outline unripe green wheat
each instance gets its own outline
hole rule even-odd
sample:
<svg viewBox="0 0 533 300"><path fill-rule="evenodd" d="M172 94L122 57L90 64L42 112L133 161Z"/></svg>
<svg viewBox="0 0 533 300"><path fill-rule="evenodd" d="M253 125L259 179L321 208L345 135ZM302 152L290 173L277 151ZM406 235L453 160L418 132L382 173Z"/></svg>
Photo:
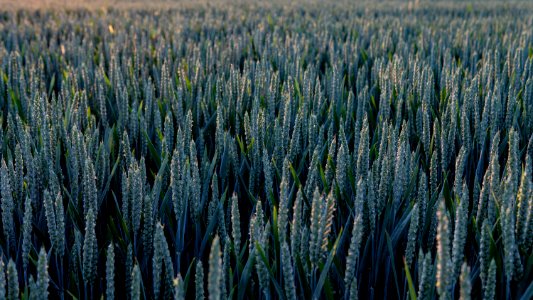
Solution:
<svg viewBox="0 0 533 300"><path fill-rule="evenodd" d="M178 274L178 275L174 280L173 282L174 286L174 300L184 300L185 298L184 283L182 278L180 274Z"/></svg>
<svg viewBox="0 0 533 300"><path fill-rule="evenodd" d="M289 249L288 245L286 241L282 241L280 248L281 252L281 261L282 267L285 292L285 296L289 299L296 299L296 291L294 279L294 272L291 255Z"/></svg>
<svg viewBox="0 0 533 300"><path fill-rule="evenodd" d="M138 264L135 264L133 268L132 277L132 281L130 294L132 300L140 300L141 298L141 285L142 281L140 269Z"/></svg>
<svg viewBox="0 0 533 300"><path fill-rule="evenodd" d="M472 284L470 276L470 267L464 262L461 269L460 282L460 300L470 300L471 298L471 294Z"/></svg>
<svg viewBox="0 0 533 300"><path fill-rule="evenodd" d="M17 269L15 264L14 261L10 259L7 266L7 270L6 274L7 280L7 299L10 300L15 300L19 299L19 286Z"/></svg>
<svg viewBox="0 0 533 300"><path fill-rule="evenodd" d="M407 248L406 246L405 254L406 262L409 267L413 261L414 252L416 247L419 223L419 207L416 203L411 211L411 220L408 235Z"/></svg>
<svg viewBox="0 0 533 300"><path fill-rule="evenodd" d="M464 257L464 249L466 244L468 219L469 193L466 183L463 182L462 188L460 189L462 193L459 205L456 210L454 234L452 248L452 254L453 278L459 277L462 262Z"/></svg>
<svg viewBox="0 0 533 300"><path fill-rule="evenodd" d="M115 275L115 260L114 247L112 242L108 247L107 249L106 268L106 299L112 300L114 299L115 289L115 285L114 281Z"/></svg>
<svg viewBox="0 0 533 300"><path fill-rule="evenodd" d="M293 257L297 256L299 255L300 241L300 237L303 224L302 209L303 211L303 196L301 188L299 188L297 193L293 209L293 214L290 233L291 252Z"/></svg>
<svg viewBox="0 0 533 300"><path fill-rule="evenodd" d="M24 213L22 239L22 253L23 269L26 275L27 273L27 269L31 245L32 225L33 214L31 200L27 195L24 204Z"/></svg>
<svg viewBox="0 0 533 300"><path fill-rule="evenodd" d="M195 278L195 288L196 286L195 293L195 299L197 300L201 300L205 299L204 292L204 274L202 262L203 261L199 260L196 265Z"/></svg>
<svg viewBox="0 0 533 300"><path fill-rule="evenodd" d="M16 243L13 219L14 208L15 204L12 195L12 191L10 182L10 178L5 161L2 158L2 165L0 169L1 187L1 195L2 221L3 229L8 246L8 252L10 248L11 249L15 249Z"/></svg>
<svg viewBox="0 0 533 300"><path fill-rule="evenodd" d="M526 165L526 167L522 173L520 185L518 192L516 202L517 200L516 227L515 225L518 242L519 245L524 246L526 242L527 230L528 232L527 215L531 213L528 211L528 199L532 198L533 186L529 166Z"/></svg>
<svg viewBox="0 0 533 300"><path fill-rule="evenodd" d="M419 284L418 295L418 299L429 299L432 292L433 287L435 278L434 272L434 268L431 257L431 253L429 252L424 256L419 257L423 259L422 268L418 270L421 274Z"/></svg>
<svg viewBox="0 0 533 300"><path fill-rule="evenodd" d="M84 240L83 245L83 278L86 285L91 286L96 278L97 260L98 258L96 234L95 235L96 216L92 207L90 207L86 218L86 224Z"/></svg>
<svg viewBox="0 0 533 300"><path fill-rule="evenodd" d="M290 173L289 168L290 164L287 157L284 159L283 166L282 179L280 185L279 209L278 218L278 224L276 224L278 228L278 233L280 240L284 241L288 238L286 236L288 225L288 217L289 203L290 199L289 198L290 194L289 179Z"/></svg>
<svg viewBox="0 0 533 300"><path fill-rule="evenodd" d="M217 300L221 298L221 288L222 272L225 270L222 270L222 261L221 257L219 237L215 236L212 243L211 250L209 256L209 263L208 286L208 296L210 300Z"/></svg>
<svg viewBox="0 0 533 300"><path fill-rule="evenodd" d="M48 290L49 280L48 269L47 254L44 248L41 248L37 264L37 277L36 286L37 288L36 293L37 299L48 299Z"/></svg>
<svg viewBox="0 0 533 300"><path fill-rule="evenodd" d="M190 170L191 174L189 183L188 185L190 189L189 196L189 206L191 210L193 221L198 222L200 218L203 209L203 205L201 197L201 182L199 166L197 156L196 144L195 144L194 140L191 140L190 145Z"/></svg>
<svg viewBox="0 0 533 300"><path fill-rule="evenodd" d="M240 226L240 218L239 207L238 198L236 194L233 194L232 198L231 199L231 210L232 234L234 246L234 250L237 256L239 256L238 255L240 251L241 233Z"/></svg>
<svg viewBox="0 0 533 300"><path fill-rule="evenodd" d="M449 221L444 200L445 199L440 199L439 208L437 212L438 223L437 234L437 250L436 265L437 269L436 276L436 286L439 296L444 299L450 297L449 293L451 280L453 275L451 266L450 253L450 236Z"/></svg>
<svg viewBox="0 0 533 300"><path fill-rule="evenodd" d="M486 300L491 300L495 299L496 287L496 265L494 259L492 259L490 265L486 281L486 285L484 287L483 299Z"/></svg>
<svg viewBox="0 0 533 300"><path fill-rule="evenodd" d="M355 268L358 260L359 254L359 248L362 241L361 241L363 233L363 224L361 215L357 214L354 218L354 221L352 231L352 235L351 239L346 263L346 269L344 281L346 286L350 286L350 285L355 279L355 274L356 270Z"/></svg>
<svg viewBox="0 0 533 300"><path fill-rule="evenodd" d="M322 236L321 235L322 232L321 227L321 216L323 209L324 204L323 198L320 194L317 186L313 194L312 203L311 217L310 232L310 239L309 243L310 253L311 262L315 264L318 262L320 253L319 251L320 249Z"/></svg>

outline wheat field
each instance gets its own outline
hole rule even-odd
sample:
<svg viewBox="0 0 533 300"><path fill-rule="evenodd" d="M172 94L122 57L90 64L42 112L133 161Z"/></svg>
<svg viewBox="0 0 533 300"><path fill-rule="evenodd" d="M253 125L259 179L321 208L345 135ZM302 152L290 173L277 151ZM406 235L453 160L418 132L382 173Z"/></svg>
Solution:
<svg viewBox="0 0 533 300"><path fill-rule="evenodd" d="M0 299L533 299L533 3L529 1L384 1L372 2L270 1L124 1L0 0Z"/></svg>

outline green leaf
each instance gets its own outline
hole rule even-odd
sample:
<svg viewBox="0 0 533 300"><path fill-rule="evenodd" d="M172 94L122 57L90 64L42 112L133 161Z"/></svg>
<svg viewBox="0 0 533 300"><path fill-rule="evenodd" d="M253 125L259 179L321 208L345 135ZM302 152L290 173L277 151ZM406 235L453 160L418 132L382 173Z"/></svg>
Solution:
<svg viewBox="0 0 533 300"><path fill-rule="evenodd" d="M251 273L252 273L254 262L255 260L253 256L247 261L247 262L242 272L240 280L238 284L238 299L244 299L245 293L249 282L252 275Z"/></svg>
<svg viewBox="0 0 533 300"><path fill-rule="evenodd" d="M55 84L56 78L55 74L53 74L50 82L48 93L48 97L51 97L53 88Z"/></svg>
<svg viewBox="0 0 533 300"><path fill-rule="evenodd" d="M200 258L203 253L207 244L207 242L209 238L214 230L218 220L217 218L212 218L207 228L202 241L199 254ZM228 190L226 187L226 189L221 197L221 199L218 205L218 209L223 208L223 205L227 197L227 194Z"/></svg>
<svg viewBox="0 0 533 300"><path fill-rule="evenodd" d="M332 248L329 253L325 264L321 271L321 274L318 282L313 293L313 299L320 299L322 288L328 276L328 272L331 265L336 252L340 241L343 236L343 231L342 227L338 234L336 240Z"/></svg>
<svg viewBox="0 0 533 300"><path fill-rule="evenodd" d="M109 175L106 184L103 189L100 193L100 198L98 201L98 209L100 209L102 203L110 187L111 183L111 182L119 164L120 160L120 156L117 156L116 162L115 163L110 174Z"/></svg>
<svg viewBox="0 0 533 300"><path fill-rule="evenodd" d="M195 263L197 259L195 258L193 258L190 263L186 275L183 279L184 283L184 294L188 293L187 292L187 288L189 285L190 278L192 267L196 265L196 263Z"/></svg>
<svg viewBox="0 0 533 300"><path fill-rule="evenodd" d="M520 300L524 300L533 299L533 282L531 282L529 286L520 299Z"/></svg>
<svg viewBox="0 0 533 300"><path fill-rule="evenodd" d="M143 131L143 134L147 142L148 149L150 153L152 159L154 159L158 168L160 167L161 163L161 159L160 155L156 150L148 135L146 131Z"/></svg>
<svg viewBox="0 0 533 300"><path fill-rule="evenodd" d="M259 243L255 242L255 246L259 253L260 257L264 263L267 267L269 276L277 292L280 299L284 299L284 295L283 291L281 287L277 281L270 267L269 266L268 261L266 257L264 252Z"/></svg>
<svg viewBox="0 0 533 300"><path fill-rule="evenodd" d="M66 292L71 298L71 299L75 300L79 300L78 299L73 293L68 290L66 290Z"/></svg>
<svg viewBox="0 0 533 300"><path fill-rule="evenodd" d="M407 263L405 259L404 260L404 267L406 274L409 290L409 292L411 300L417 300L417 296L415 290L415 289Z"/></svg>
<svg viewBox="0 0 533 300"><path fill-rule="evenodd" d="M400 291L398 281L397 274L395 266L394 253L392 245L391 239L387 231L385 230L386 239L389 252L389 256L390 256L393 273L395 281L397 296L398 298L396 299L400 299Z"/></svg>
<svg viewBox="0 0 533 300"><path fill-rule="evenodd" d="M309 285L307 278L308 274L305 270L301 260L299 256L297 255L294 259L295 267L296 265L297 277L300 281L300 285L304 287L308 287ZM311 292L309 289L305 288L303 290L304 294L304 298L307 299L311 298Z"/></svg>

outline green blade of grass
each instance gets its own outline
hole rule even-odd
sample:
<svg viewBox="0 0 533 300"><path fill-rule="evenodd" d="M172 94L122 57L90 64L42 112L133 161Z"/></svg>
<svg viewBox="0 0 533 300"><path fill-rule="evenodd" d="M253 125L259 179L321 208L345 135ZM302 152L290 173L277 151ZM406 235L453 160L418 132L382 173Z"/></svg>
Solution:
<svg viewBox="0 0 533 300"><path fill-rule="evenodd" d="M409 293L411 300L417 300L417 296L415 290L415 289L410 272L406 261L404 258L404 267L406 275L408 285L409 289Z"/></svg>
<svg viewBox="0 0 533 300"><path fill-rule="evenodd" d="M319 299L322 291L322 288L326 280L330 266L331 266L332 262L337 250L339 243L341 240L343 236L343 230L342 227L333 246L329 253L325 264L321 271L321 274L318 282L313 293L313 299Z"/></svg>
<svg viewBox="0 0 533 300"><path fill-rule="evenodd" d="M258 251L260 258L266 266L269 272L268 273L271 280L277 292L280 299L284 299L284 295L283 291L281 287L277 281L270 267L269 266L268 261L262 248L259 243L255 242L255 246Z"/></svg>
<svg viewBox="0 0 533 300"><path fill-rule="evenodd" d="M391 239L387 231L385 230L386 239L387 243L388 251L389 249L389 254L391 261L393 272L396 288L397 296L398 298L396 299L400 299L400 291L398 282L397 273L395 266L394 252L393 249Z"/></svg>

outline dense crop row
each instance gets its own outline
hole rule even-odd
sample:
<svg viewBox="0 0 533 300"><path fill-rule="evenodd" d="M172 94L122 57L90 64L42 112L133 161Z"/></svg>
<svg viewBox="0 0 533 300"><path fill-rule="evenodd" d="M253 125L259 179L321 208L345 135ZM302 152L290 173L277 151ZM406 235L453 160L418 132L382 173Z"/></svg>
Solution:
<svg viewBox="0 0 533 300"><path fill-rule="evenodd" d="M533 296L533 8L526 3L477 5L380 5L376 8L347 5L261 5L170 7L156 9L62 10L0 12L0 149L1 223L0 298L120 298L145 299L171 298L342 299L417 299L526 298Z"/></svg>

